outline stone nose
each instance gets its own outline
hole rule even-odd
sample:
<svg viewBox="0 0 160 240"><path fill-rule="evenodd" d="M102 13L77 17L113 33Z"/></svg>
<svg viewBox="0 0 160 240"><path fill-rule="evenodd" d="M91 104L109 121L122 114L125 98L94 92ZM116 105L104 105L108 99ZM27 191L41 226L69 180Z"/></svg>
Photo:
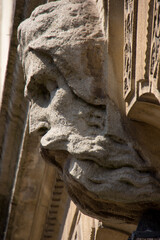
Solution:
<svg viewBox="0 0 160 240"><path fill-rule="evenodd" d="M36 134L42 137L43 136L50 130L50 124L46 121L44 121L44 118L43 120L39 120L35 122L34 123L31 119L29 122L29 133L32 134Z"/></svg>
<svg viewBox="0 0 160 240"><path fill-rule="evenodd" d="M40 108L41 107L33 106L35 107L31 107L29 117L29 133L31 134L35 134L41 136L45 135L50 129L51 128L49 120L49 118L48 118L45 110Z"/></svg>
<svg viewBox="0 0 160 240"><path fill-rule="evenodd" d="M42 147L49 150L58 151L56 150L61 151L61 150L66 151L68 150L67 143L68 145L68 140L70 133L70 131L67 131L67 128L56 126L52 127L51 128L41 139L41 147Z"/></svg>

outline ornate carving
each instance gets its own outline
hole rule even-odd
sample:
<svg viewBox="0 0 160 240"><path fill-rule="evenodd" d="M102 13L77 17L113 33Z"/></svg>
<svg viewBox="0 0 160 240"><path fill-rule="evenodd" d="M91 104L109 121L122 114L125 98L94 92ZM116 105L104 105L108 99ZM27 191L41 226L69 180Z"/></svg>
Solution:
<svg viewBox="0 0 160 240"><path fill-rule="evenodd" d="M137 11L137 1L135 0L125 0L125 10L124 8L125 13L125 17L124 24L125 29L124 33L125 35L124 42L125 40L124 47L124 90L123 88L124 93L124 97L126 100L133 91L134 93L135 77L135 59L136 47L135 49L136 43L136 31Z"/></svg>
<svg viewBox="0 0 160 240"><path fill-rule="evenodd" d="M160 0L134 1L129 1L125 0L125 27L124 58L124 98L126 102L126 112L128 116L132 119L145 122L149 124L159 128L159 120L158 116L159 108L158 108L160 100L160 88L159 84L160 80L160 66L159 62L160 56L160 38L159 34L160 30ZM154 111L155 117L150 118Z"/></svg>
<svg viewBox="0 0 160 240"><path fill-rule="evenodd" d="M152 33L151 48L150 65L150 73L149 77L150 81L154 84L152 85L159 90L160 90L160 74L159 70L160 66L159 62L160 60L160 0L155 0L154 3L154 9L153 20Z"/></svg>
<svg viewBox="0 0 160 240"><path fill-rule="evenodd" d="M95 1L63 0L41 6L32 13L31 17L21 24L19 28L19 52L23 65L26 77L25 95L31 100L30 119L30 132L41 136L41 153L43 158L53 164L58 168L72 199L85 213L103 220L114 218L124 221L133 223L144 210L153 205L160 206L160 187L159 182L146 162L138 153L132 141L128 137L124 129L120 113L115 105L107 96L105 87L106 77L104 73L106 69L106 41L96 7ZM130 37L129 42L126 41L126 63L128 67L127 76L134 76L133 72L129 73L129 68L134 65L133 51L134 47L133 41L135 37L133 20L135 16L130 9L128 13L127 30ZM126 1L128 7L131 2Z"/></svg>

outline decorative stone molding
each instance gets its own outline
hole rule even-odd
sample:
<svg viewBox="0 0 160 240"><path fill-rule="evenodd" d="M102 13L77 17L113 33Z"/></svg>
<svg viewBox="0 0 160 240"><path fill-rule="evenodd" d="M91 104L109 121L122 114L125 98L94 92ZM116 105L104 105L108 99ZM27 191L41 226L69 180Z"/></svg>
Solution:
<svg viewBox="0 0 160 240"><path fill-rule="evenodd" d="M160 86L159 88L160 82L160 69L159 71L160 65L160 1L156 0L155 2L154 0L153 17L152 33L151 42L151 47L150 60L149 77L151 89L154 94L154 91L156 96L157 94L158 101L160 98L159 93L156 93L157 91L159 92L160 90Z"/></svg>
<svg viewBox="0 0 160 240"><path fill-rule="evenodd" d="M66 209L66 203L69 202L69 201L64 185L63 181L61 180L59 176L57 176L53 190L53 195L52 193L51 201L49 206L47 215L43 232L43 240L51 239L54 240L58 239L63 223L64 216Z"/></svg>
<svg viewBox="0 0 160 240"><path fill-rule="evenodd" d="M124 48L124 87L123 92L124 90L124 96L125 100L129 99L130 94L132 96L135 90L135 70L136 50L136 34L137 26L136 28L137 20L137 0L126 0L124 4L124 9L125 13L124 18L124 25L125 29L124 31L125 35L124 40L125 41Z"/></svg>
<svg viewBox="0 0 160 240"><path fill-rule="evenodd" d="M159 128L159 103L160 99L159 86L159 78L160 74L159 69L160 50L159 21L160 2L157 0L138 1L140 2L133 1L129 1L125 0L125 30L124 59L124 96L126 103L126 111L129 117L136 120L145 122ZM153 112L154 107L154 116L152 119L149 117ZM128 10L129 8L132 14L129 15ZM129 25L127 21L127 16L130 23ZM138 13L137 17L134 13Z"/></svg>

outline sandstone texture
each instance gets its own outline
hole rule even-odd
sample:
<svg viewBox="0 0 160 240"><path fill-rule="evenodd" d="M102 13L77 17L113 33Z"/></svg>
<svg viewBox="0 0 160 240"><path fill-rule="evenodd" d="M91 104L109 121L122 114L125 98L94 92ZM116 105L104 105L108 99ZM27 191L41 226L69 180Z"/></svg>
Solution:
<svg viewBox="0 0 160 240"><path fill-rule="evenodd" d="M160 195L160 184L156 174L146 159L139 154L139 148L127 133L123 118L114 101L108 97L110 90L106 87L107 77L108 61L111 61L107 52L107 47L108 40L103 31L102 24L95 1L62 0L39 6L34 11L30 17L20 25L18 33L19 45L19 54L23 65L26 81L25 94L31 102L30 113L30 133L41 136L40 147L42 157L56 166L59 170L71 198L84 213L97 218L105 222L108 218L120 222L135 223L143 211L151 207L159 207Z"/></svg>

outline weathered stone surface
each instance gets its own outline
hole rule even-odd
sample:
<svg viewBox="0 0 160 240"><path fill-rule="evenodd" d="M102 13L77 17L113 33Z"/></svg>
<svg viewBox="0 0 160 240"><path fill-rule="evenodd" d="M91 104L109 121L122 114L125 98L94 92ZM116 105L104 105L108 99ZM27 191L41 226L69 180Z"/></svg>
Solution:
<svg viewBox="0 0 160 240"><path fill-rule="evenodd" d="M159 180L149 163L147 158L140 154L141 150L126 132L125 121L115 103L108 96L110 91L107 87L108 75L106 71L111 60L107 52L107 38L104 34L101 20L95 1L63 0L40 6L32 13L31 17L21 24L19 28L19 52L26 78L25 95L31 100L30 117L30 133L41 135L41 153L44 158L58 167L70 195L74 202L87 214L104 221L112 221L117 223L135 223L143 211L149 208L159 207L160 193L160 187Z"/></svg>

